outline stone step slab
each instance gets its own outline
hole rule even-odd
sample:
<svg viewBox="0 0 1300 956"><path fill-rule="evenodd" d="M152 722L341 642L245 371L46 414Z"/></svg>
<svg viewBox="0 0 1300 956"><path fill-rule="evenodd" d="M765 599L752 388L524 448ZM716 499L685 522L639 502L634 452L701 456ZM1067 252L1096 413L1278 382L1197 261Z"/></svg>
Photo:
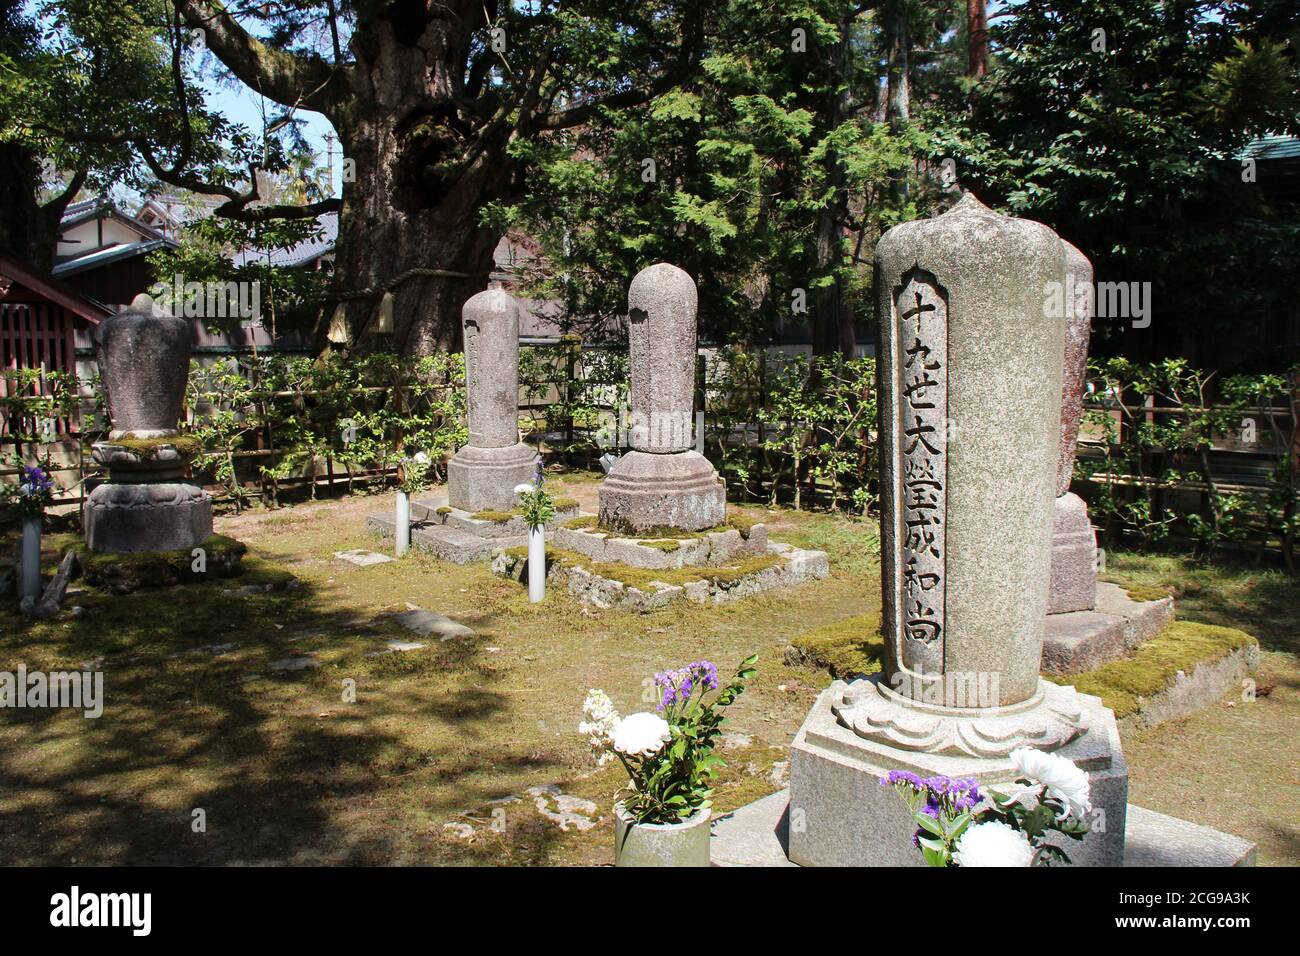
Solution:
<svg viewBox="0 0 1300 956"><path fill-rule="evenodd" d="M1124 867L1231 867L1256 865L1256 847L1248 840L1128 803L1126 811ZM714 866L747 867L759 866L788 867L797 866L787 858L789 790L781 790L715 819L711 825L711 861Z"/></svg>
<svg viewBox="0 0 1300 956"><path fill-rule="evenodd" d="M1112 583L1097 582L1094 610L1047 614L1042 655L1042 670L1048 673L1065 675L1086 672L1109 662L1128 657L1139 645L1160 633L1174 618L1173 599L1169 598L1143 602L1132 600L1122 588Z"/></svg>

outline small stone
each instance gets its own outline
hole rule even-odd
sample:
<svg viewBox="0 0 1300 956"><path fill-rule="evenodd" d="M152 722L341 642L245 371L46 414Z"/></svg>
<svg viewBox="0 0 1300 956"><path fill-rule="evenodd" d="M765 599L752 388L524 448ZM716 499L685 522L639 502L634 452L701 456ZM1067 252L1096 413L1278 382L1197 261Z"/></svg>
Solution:
<svg viewBox="0 0 1300 956"><path fill-rule="evenodd" d="M534 804L539 814L557 824L560 830L567 832L571 826L580 831L590 830L598 822L590 816L598 812L598 806L590 800L562 793L557 785L530 788L525 792L534 798Z"/></svg>
<svg viewBox="0 0 1300 956"><path fill-rule="evenodd" d="M365 567L390 562L393 558L384 554L363 549L353 549L346 551L335 552L334 557L360 567Z"/></svg>
<svg viewBox="0 0 1300 956"><path fill-rule="evenodd" d="M271 662L269 666L270 670L278 672L289 672L317 668L322 664L312 656L300 655Z"/></svg>
<svg viewBox="0 0 1300 956"><path fill-rule="evenodd" d="M442 829L451 836L457 839L469 842L473 841L475 837L475 830L470 824L457 821L445 823Z"/></svg>
<svg viewBox="0 0 1300 956"><path fill-rule="evenodd" d="M721 739L721 745L723 750L735 750L749 748L752 744L752 736L741 732L731 732L723 735Z"/></svg>
<svg viewBox="0 0 1300 956"><path fill-rule="evenodd" d="M460 637L472 637L475 633L472 629L441 614L418 608L414 608L393 614L392 617L402 626L408 630L426 637L436 636L442 641Z"/></svg>

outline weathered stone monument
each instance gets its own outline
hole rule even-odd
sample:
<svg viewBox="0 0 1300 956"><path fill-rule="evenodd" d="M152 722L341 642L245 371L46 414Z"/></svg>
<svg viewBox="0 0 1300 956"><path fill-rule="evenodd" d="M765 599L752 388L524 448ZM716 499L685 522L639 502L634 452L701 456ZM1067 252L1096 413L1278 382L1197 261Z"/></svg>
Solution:
<svg viewBox="0 0 1300 956"><path fill-rule="evenodd" d="M1064 344L1060 437L1056 474L1056 495L1052 509L1051 568L1042 664L1043 670L1058 674L1080 673L1129 655L1140 643L1157 635L1173 618L1173 600L1135 601L1116 585L1097 581L1097 544L1085 501L1069 490L1082 418L1090 324L1094 313L1093 268L1084 253L1065 241L1066 282L1063 288L1044 289L1047 314L1063 322Z"/></svg>
<svg viewBox="0 0 1300 956"><path fill-rule="evenodd" d="M1092 610L1096 601L1096 540L1084 501L1069 491L1081 422L1091 321L1093 316L1093 268L1087 257L1073 245L1063 242L1066 258L1066 284L1059 300L1064 311L1064 357L1060 436L1056 476L1056 493L1052 516L1052 551L1048 614Z"/></svg>
<svg viewBox="0 0 1300 956"><path fill-rule="evenodd" d="M508 511L515 503L514 488L520 484L536 481L537 451L519 440L518 415L519 306L513 297L503 289L489 289L472 296L465 304L462 311L469 439L448 465L448 506L468 512L490 509Z"/></svg>
<svg viewBox="0 0 1300 956"><path fill-rule="evenodd" d="M141 294L125 310L103 321L94 334L112 429L107 441L93 445L94 459L109 471L109 480L92 491L85 512L87 546L92 552L125 553L189 549L206 541L213 535L212 500L198 485L182 480L183 469L195 452L178 433L194 338L189 323L160 309L148 295Z"/></svg>
<svg viewBox="0 0 1300 956"><path fill-rule="evenodd" d="M1038 676L1048 604L1065 348L1063 322L1044 313L1044 285L1065 282L1068 256L1061 240L1042 224L1000 216L968 195L940 218L897 225L880 240L876 254L881 323L882 564L884 661L882 674L848 683L837 681L820 696L792 745L788 857L802 865L922 865L909 812L893 791L876 781L890 770L977 778L985 785L1011 782L1015 772L1007 756L1020 745L1059 752L1090 772L1095 830L1068 851L1077 864L1119 864L1123 858L1127 773L1113 714L1097 700Z"/></svg>
<svg viewBox="0 0 1300 956"><path fill-rule="evenodd" d="M657 529L703 530L722 524L725 519L725 489L710 461L693 449L694 395L697 328L697 291L688 273L668 263L657 263L637 273L629 288L630 452L617 459L599 490L599 526L624 532L648 532Z"/></svg>

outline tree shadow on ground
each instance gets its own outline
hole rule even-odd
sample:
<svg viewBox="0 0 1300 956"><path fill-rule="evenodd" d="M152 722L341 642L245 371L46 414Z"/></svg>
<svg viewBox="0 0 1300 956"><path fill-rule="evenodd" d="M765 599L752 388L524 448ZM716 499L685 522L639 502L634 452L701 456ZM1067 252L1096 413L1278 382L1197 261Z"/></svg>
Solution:
<svg viewBox="0 0 1300 956"><path fill-rule="evenodd" d="M230 593L245 582L237 578L116 597L90 592L76 598L84 612L38 623L21 618L8 605L0 611L0 669L80 669L83 662L99 661L105 680L105 712L95 720L67 710L0 711L0 856L11 864L215 864L435 862L441 817L503 796L502 786L521 777L557 769L561 757L511 744L493 729L510 703L499 673L482 660L483 639L463 638L400 654L383 654L386 638L413 636L367 614L329 608L312 586L240 596ZM271 665L298 657L316 659L319 667L279 672ZM356 703L344 701L347 680L354 681Z"/></svg>

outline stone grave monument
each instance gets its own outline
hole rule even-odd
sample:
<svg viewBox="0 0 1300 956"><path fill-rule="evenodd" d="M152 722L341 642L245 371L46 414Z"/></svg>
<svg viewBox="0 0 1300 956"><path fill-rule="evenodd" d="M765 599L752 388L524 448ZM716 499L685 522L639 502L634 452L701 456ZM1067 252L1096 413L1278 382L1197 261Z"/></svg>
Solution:
<svg viewBox="0 0 1300 956"><path fill-rule="evenodd" d="M489 289L473 295L462 308L469 439L448 464L447 496L410 502L411 544L443 559L462 564L487 559L498 550L526 545L528 529L522 517L511 512L516 503L515 486L536 483L540 459L536 450L519 439L518 408L519 305L513 297L503 289ZM367 525L385 536L394 534L394 515L383 513L369 516ZM557 515L549 526L578 514L576 503L557 502Z"/></svg>
<svg viewBox="0 0 1300 956"><path fill-rule="evenodd" d="M725 520L725 489L710 461L693 449L694 399L697 326L697 294L694 282L686 272L665 262L642 269L633 279L629 291L630 451L619 458L604 479L599 494L599 526L620 532L649 532L659 528L697 531L721 525Z"/></svg>
<svg viewBox="0 0 1300 956"><path fill-rule="evenodd" d="M519 440L518 413L519 306L512 296L500 288L478 292L465 303L462 313L469 440L448 465L448 506L467 512L477 512L489 509L509 511L515 503L515 486L536 481L537 451Z"/></svg>
<svg viewBox="0 0 1300 956"><path fill-rule="evenodd" d="M194 335L187 322L160 309L148 295L141 294L123 311L102 321L95 331L95 341L112 429L107 440L93 445L93 458L110 473L108 482L94 489L87 502L85 520L87 546L91 552L132 553L190 549L207 541L213 534L212 500L198 485L183 480L183 469L196 451L178 435Z"/></svg>
<svg viewBox="0 0 1300 956"><path fill-rule="evenodd" d="M915 828L901 799L877 780L891 770L978 778L985 785L1010 782L1015 773L1007 755L1020 745L1061 753L1090 773L1096 827L1070 854L1077 864L1119 864L1123 858L1127 773L1114 716L1098 700L1039 677L1048 602L1065 349L1063 322L1044 313L1043 290L1048 283L1065 284L1067 261L1063 241L1042 224L1000 216L968 194L944 216L893 227L877 245L881 325L882 564L884 661L881 674L847 683L838 680L820 696L792 745L788 857L801 865L922 865L911 839Z"/></svg>

